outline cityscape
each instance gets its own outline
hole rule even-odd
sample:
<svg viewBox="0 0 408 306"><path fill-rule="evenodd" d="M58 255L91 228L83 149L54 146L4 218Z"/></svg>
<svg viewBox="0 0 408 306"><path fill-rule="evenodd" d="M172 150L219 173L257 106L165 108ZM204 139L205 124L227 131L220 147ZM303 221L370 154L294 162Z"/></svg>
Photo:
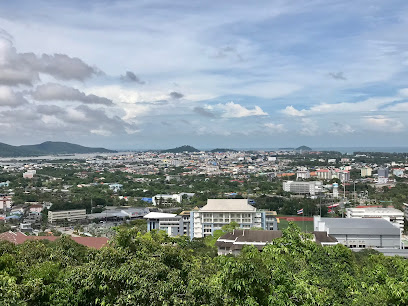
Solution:
<svg viewBox="0 0 408 306"><path fill-rule="evenodd" d="M133 1L127 0L68 1L18 0L0 3L0 305L366 305L408 305L408 143L408 84L407 29L408 3L401 0L375 1L316 0L304 1L215 2L176 0Z"/></svg>

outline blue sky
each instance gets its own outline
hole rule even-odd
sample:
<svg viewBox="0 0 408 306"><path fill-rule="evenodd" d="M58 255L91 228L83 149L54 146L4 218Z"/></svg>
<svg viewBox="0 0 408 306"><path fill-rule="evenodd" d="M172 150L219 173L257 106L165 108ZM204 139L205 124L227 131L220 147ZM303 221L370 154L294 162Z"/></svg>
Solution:
<svg viewBox="0 0 408 306"><path fill-rule="evenodd" d="M139 1L22 1L4 1L0 5L0 141L12 144L28 144L50 140L69 141L85 145L124 149L164 148L187 144L202 148L224 147L251 148L308 145L314 147L367 146L404 146L407 138L408 98L408 3L404 1L345 1L323 0L294 1Z"/></svg>

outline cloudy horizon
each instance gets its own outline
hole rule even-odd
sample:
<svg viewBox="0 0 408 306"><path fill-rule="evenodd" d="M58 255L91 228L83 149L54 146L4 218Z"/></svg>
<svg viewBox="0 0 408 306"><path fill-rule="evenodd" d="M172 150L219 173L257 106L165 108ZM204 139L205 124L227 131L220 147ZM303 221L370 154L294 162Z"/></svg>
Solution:
<svg viewBox="0 0 408 306"><path fill-rule="evenodd" d="M17 1L0 4L0 142L15 145L40 143L46 141L67 141L83 145L116 149L153 149L174 147L187 144L200 148L230 147L235 148L269 148L306 146L315 147L402 147L408 135L408 85L405 79L408 75L408 38L405 34L408 23L408 3L401 1L346 1L330 0L292 1L260 1L255 5L246 1L220 2L103 0L93 1Z"/></svg>

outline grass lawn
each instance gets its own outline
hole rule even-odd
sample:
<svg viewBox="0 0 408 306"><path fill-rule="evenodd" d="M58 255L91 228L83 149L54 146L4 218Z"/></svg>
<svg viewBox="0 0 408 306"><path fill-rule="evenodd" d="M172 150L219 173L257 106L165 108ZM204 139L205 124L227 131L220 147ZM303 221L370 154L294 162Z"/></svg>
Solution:
<svg viewBox="0 0 408 306"><path fill-rule="evenodd" d="M313 221L293 221L294 223L300 227L302 231L307 232L313 232ZM287 220L283 219L279 219L280 221L278 224L278 229L281 230L282 230L288 227L289 222Z"/></svg>

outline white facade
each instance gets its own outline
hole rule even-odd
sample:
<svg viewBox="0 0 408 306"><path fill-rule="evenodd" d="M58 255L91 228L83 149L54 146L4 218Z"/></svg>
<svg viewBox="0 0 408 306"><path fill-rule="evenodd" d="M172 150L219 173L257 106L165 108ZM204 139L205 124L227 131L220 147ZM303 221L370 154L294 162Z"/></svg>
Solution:
<svg viewBox="0 0 408 306"><path fill-rule="evenodd" d="M384 208L369 207L365 208L346 208L347 218L383 218L389 221L402 230L404 226L404 212L394 208Z"/></svg>
<svg viewBox="0 0 408 306"><path fill-rule="evenodd" d="M56 211L48 211L48 222L53 223L58 220L64 220L66 219L71 222L72 221L82 220L86 219L86 210L84 209L78 209L80 210L76 210Z"/></svg>
<svg viewBox="0 0 408 306"><path fill-rule="evenodd" d="M318 181L303 182L295 181L286 181L284 182L283 183L283 189L285 192L289 192L299 194L307 194L314 195L317 193L321 192L322 188L322 182Z"/></svg>
<svg viewBox="0 0 408 306"><path fill-rule="evenodd" d="M306 179L310 178L310 173L307 169L305 170L298 170L296 174L297 175L297 179Z"/></svg>
<svg viewBox="0 0 408 306"><path fill-rule="evenodd" d="M220 229L224 226L232 222L238 223L241 229L260 228L267 230L277 229L276 218L275 218L261 211L257 211L256 208L249 204L247 199L208 199L207 205L196 211L192 211L190 214L190 222L191 226L190 235L191 238L198 238L212 235L214 231Z"/></svg>
<svg viewBox="0 0 408 306"><path fill-rule="evenodd" d="M12 205L12 198L11 196L3 195L1 196L0 197L0 210L3 210L10 209Z"/></svg>

